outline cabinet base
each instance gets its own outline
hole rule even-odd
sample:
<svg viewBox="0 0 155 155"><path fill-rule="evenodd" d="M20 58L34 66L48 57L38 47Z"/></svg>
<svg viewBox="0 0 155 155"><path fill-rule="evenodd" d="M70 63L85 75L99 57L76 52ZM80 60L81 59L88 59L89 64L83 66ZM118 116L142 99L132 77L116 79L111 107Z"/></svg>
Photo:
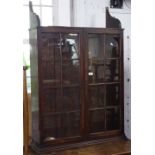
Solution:
<svg viewBox="0 0 155 155"><path fill-rule="evenodd" d="M125 139L123 140L127 139L123 136L119 136L119 137L108 138L104 139L91 140L87 141L77 142L70 144L65 144L54 146L47 146L45 147L41 146L41 147L37 145L33 142L32 142L30 146L32 150L36 152L38 154L49 153L55 151L60 151L64 150L71 149L79 148L92 145L97 144L99 144L105 142L112 141L116 141L121 139Z"/></svg>

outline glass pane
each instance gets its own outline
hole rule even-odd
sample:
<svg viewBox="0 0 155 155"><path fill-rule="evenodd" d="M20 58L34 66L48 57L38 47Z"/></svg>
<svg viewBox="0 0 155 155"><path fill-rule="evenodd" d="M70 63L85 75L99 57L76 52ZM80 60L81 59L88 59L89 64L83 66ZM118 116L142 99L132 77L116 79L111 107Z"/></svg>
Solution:
<svg viewBox="0 0 155 155"><path fill-rule="evenodd" d="M105 114L104 110L96 110L94 111L90 111L90 132L95 132L104 131L105 129L104 112Z"/></svg>
<svg viewBox="0 0 155 155"><path fill-rule="evenodd" d="M69 137L76 136L80 135L80 112L73 112L69 113L64 113L62 116L62 122L61 133L61 137Z"/></svg>
<svg viewBox="0 0 155 155"><path fill-rule="evenodd" d="M66 85L75 84L79 84L80 76L80 69L79 52L79 39L78 34L62 34L61 46L62 54L62 66L63 82L64 86Z"/></svg>
<svg viewBox="0 0 155 155"><path fill-rule="evenodd" d="M106 35L106 44L105 48L106 46L106 50L105 54L107 58L112 58L119 57L119 37L118 36L110 35Z"/></svg>
<svg viewBox="0 0 155 155"><path fill-rule="evenodd" d="M80 112L71 112L71 113L53 114L49 116L44 116L44 141L49 141L54 140L58 138L67 137L77 136L80 135Z"/></svg>
<svg viewBox="0 0 155 155"><path fill-rule="evenodd" d="M46 84L50 84L52 86L60 86L61 72L61 66L60 64L61 60L60 55L59 38L59 34L55 33L56 34L53 33L49 34L43 34L42 37L42 52L41 50L42 56L42 65L43 79L44 79L43 83Z"/></svg>
<svg viewBox="0 0 155 155"><path fill-rule="evenodd" d="M95 60L103 60L104 56L104 35L98 34L89 34L88 37L88 41L89 55L89 59L92 60L92 59Z"/></svg>
<svg viewBox="0 0 155 155"><path fill-rule="evenodd" d="M52 7L42 7L42 26L49 26L53 25L53 16Z"/></svg>
<svg viewBox="0 0 155 155"><path fill-rule="evenodd" d="M91 109L94 108L104 107L104 95L105 97L104 93L105 95L104 91L105 93L104 86L89 86L89 90L90 102L90 107Z"/></svg>
<svg viewBox="0 0 155 155"><path fill-rule="evenodd" d="M89 66L89 70L88 77L89 83L100 83L104 81L104 75L105 77L104 72L104 67L103 60L101 63L97 62L98 63L93 63Z"/></svg>
<svg viewBox="0 0 155 155"><path fill-rule="evenodd" d="M54 89L46 88L46 90L45 88L43 92L44 100L44 111L45 113L56 112L60 112L62 108L61 99L61 90L59 89Z"/></svg>
<svg viewBox="0 0 155 155"><path fill-rule="evenodd" d="M120 115L119 112L121 111L117 108L113 109L110 109L106 110L106 130L115 130L120 128Z"/></svg>
<svg viewBox="0 0 155 155"><path fill-rule="evenodd" d="M54 128L53 129L59 126L57 125L60 124L60 115L58 114L51 114L53 115L45 116L44 117L44 127L45 129L52 128L50 129Z"/></svg>
<svg viewBox="0 0 155 155"><path fill-rule="evenodd" d="M72 84L79 84L80 78L80 67L79 60L72 60L70 61L66 61L64 62L63 60L62 68L63 76L62 74L63 80L63 85L65 86L69 85L68 86Z"/></svg>
<svg viewBox="0 0 155 155"><path fill-rule="evenodd" d="M113 82L114 81L119 81L119 69L120 65L119 64L119 60L106 60L105 63L105 81Z"/></svg>
<svg viewBox="0 0 155 155"><path fill-rule="evenodd" d="M120 88L118 84L116 85L117 84L113 85L106 85L106 105L109 106L119 105L119 95L120 91L119 88Z"/></svg>
<svg viewBox="0 0 155 155"><path fill-rule="evenodd" d="M89 90L90 102L90 108L96 108L98 105L98 87L96 86L89 86Z"/></svg>
<svg viewBox="0 0 155 155"><path fill-rule="evenodd" d="M70 111L75 110L73 111L78 110L80 109L80 92L79 88L64 88L63 91L63 111Z"/></svg>
<svg viewBox="0 0 155 155"><path fill-rule="evenodd" d="M89 83L103 82L104 74L104 60L103 62L104 56L104 35L96 34L89 34L88 39L89 56L89 62L88 71Z"/></svg>
<svg viewBox="0 0 155 155"><path fill-rule="evenodd" d="M61 115L57 114L53 115L47 116L44 116L44 121L43 119L44 125L44 133L43 131L44 135L44 141L48 141L55 140L55 139L60 137L61 135L60 136L61 129L60 131L61 127Z"/></svg>
<svg viewBox="0 0 155 155"><path fill-rule="evenodd" d="M74 34L70 33L71 34L62 34L62 48L61 46L62 50L63 60L72 60L79 59L80 52L79 49L79 38L78 34Z"/></svg>
<svg viewBox="0 0 155 155"><path fill-rule="evenodd" d="M42 33L41 50L41 58L42 60L41 65L42 65L43 85L44 91L43 89L44 96L43 100L45 105L43 109L46 115L50 115L44 119L44 125L45 131L44 140L53 140L57 138L64 137L68 137L73 136L80 135L80 91L79 87L80 75L80 66L78 46L78 34L64 34L60 40L60 34L56 33ZM50 119L52 120L47 120L47 118ZM61 77L62 74L62 79Z"/></svg>

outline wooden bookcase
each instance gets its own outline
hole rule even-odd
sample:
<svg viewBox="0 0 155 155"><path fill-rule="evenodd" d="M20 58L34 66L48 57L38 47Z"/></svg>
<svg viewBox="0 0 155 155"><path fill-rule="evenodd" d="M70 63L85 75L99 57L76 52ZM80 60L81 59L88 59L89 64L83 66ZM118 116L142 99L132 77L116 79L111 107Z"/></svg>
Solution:
<svg viewBox="0 0 155 155"><path fill-rule="evenodd" d="M118 26L120 23L116 18L113 25L113 18L107 12L107 28L99 28L65 27L56 26L44 27L40 26L39 17L33 12L31 2L30 4L30 35L31 55L30 59L31 63L31 69L32 117L32 148L38 152L43 152L51 150L63 149L73 147L81 146L85 144L89 144L99 142L108 138L119 137L123 135L123 121L124 116L123 103L124 98L123 83L123 30Z"/></svg>

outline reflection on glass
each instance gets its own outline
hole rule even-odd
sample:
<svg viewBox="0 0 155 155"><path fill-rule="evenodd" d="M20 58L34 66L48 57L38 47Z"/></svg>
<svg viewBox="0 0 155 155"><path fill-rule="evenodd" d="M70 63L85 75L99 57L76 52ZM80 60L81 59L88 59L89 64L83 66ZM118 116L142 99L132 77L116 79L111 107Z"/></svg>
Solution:
<svg viewBox="0 0 155 155"><path fill-rule="evenodd" d="M91 83L102 82L104 77L104 60L103 62L104 56L104 35L96 34L89 34L88 39L89 56L89 64L88 69L89 83Z"/></svg>
<svg viewBox="0 0 155 155"><path fill-rule="evenodd" d="M71 84L79 84L80 77L80 69L79 52L79 39L77 34L62 34L62 48L61 46L62 54L62 73L63 83L64 85Z"/></svg>
<svg viewBox="0 0 155 155"><path fill-rule="evenodd" d="M106 49L105 56L108 58L114 58L119 57L119 40L118 36L110 35L106 35L106 37L105 41L106 39L105 44Z"/></svg>
<svg viewBox="0 0 155 155"><path fill-rule="evenodd" d="M59 38L59 34L57 33L49 34L51 35L44 33L46 34L42 34L42 52L41 50L42 58L42 73L44 81L42 82L45 84L50 84L54 86L59 86L60 84L61 74L60 57L60 50L58 46Z"/></svg>
<svg viewBox="0 0 155 155"><path fill-rule="evenodd" d="M41 47L42 45L41 52L42 56L41 57L42 61L41 65L42 65L43 86L44 92L43 99L44 105L45 105L43 109L46 114L43 121L44 127L44 140L46 141L50 140L54 140L61 137L68 137L80 135L80 88L79 90L80 75L79 42L79 36L76 34L42 33L42 42Z"/></svg>
<svg viewBox="0 0 155 155"><path fill-rule="evenodd" d="M62 34L60 39L60 34L56 33L48 34L44 33L42 37L42 68L43 74L44 84L49 83L54 86L60 86L61 72L62 69L62 82L64 85L71 84L77 84L79 83L80 69L79 50L79 39L77 34L73 35L69 34ZM60 49L60 45L61 47L61 52ZM61 56L62 54L62 58L61 60ZM69 75L72 74L72 76ZM62 60L62 64L61 62Z"/></svg>
<svg viewBox="0 0 155 155"><path fill-rule="evenodd" d="M79 60L72 60L74 61L69 60L64 62L63 61L62 68L62 72L63 82L62 80L64 87L65 85L74 84L79 84L80 76L80 67Z"/></svg>
<svg viewBox="0 0 155 155"><path fill-rule="evenodd" d="M79 59L79 38L77 34L62 34L62 38L61 43L62 41L62 45L61 49L62 47L63 60L68 60Z"/></svg>
<svg viewBox="0 0 155 155"><path fill-rule="evenodd" d="M106 60L105 63L105 81L110 81L111 82L115 81L119 81L119 60Z"/></svg>
<svg viewBox="0 0 155 155"><path fill-rule="evenodd" d="M88 81L89 85L88 87L90 99L89 100L90 123L90 132L98 132L106 130L112 130L119 129L120 124L119 120L120 120L119 110L118 106L120 102L120 89L119 84L113 84L110 82L119 82L120 76L119 78L120 72L120 60L118 59L119 55L119 37L115 35L90 34L89 33L88 40L88 47L89 51L88 56Z"/></svg>
<svg viewBox="0 0 155 155"><path fill-rule="evenodd" d="M104 35L98 34L89 34L88 40L89 56L88 76L89 83L95 83L110 82L119 81L119 60L105 59L108 58L118 58L119 56L119 40L118 36L112 35L106 35L104 40ZM105 40L105 56L104 53L104 42Z"/></svg>
<svg viewBox="0 0 155 155"><path fill-rule="evenodd" d="M104 56L104 48L103 50L104 44L104 35L96 34L89 34L88 36L88 40L89 56L90 61L91 59L96 60L103 60Z"/></svg>

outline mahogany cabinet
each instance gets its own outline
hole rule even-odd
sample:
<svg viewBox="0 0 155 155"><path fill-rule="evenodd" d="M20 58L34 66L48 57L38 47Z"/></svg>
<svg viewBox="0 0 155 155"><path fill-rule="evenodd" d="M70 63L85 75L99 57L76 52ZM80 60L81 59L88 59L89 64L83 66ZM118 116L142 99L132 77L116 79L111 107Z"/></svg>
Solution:
<svg viewBox="0 0 155 155"><path fill-rule="evenodd" d="M31 54L30 58L31 64L31 76L32 110L32 148L38 152L61 149L72 147L82 146L88 144L99 142L108 138L123 136L123 97L124 99L123 87L123 29L119 28L88 28L66 27L59 27L55 26L45 27L39 26L39 20L37 20L31 25L30 32L30 36ZM29 18L34 18L34 13ZM36 24L38 24L36 27L32 27Z"/></svg>

